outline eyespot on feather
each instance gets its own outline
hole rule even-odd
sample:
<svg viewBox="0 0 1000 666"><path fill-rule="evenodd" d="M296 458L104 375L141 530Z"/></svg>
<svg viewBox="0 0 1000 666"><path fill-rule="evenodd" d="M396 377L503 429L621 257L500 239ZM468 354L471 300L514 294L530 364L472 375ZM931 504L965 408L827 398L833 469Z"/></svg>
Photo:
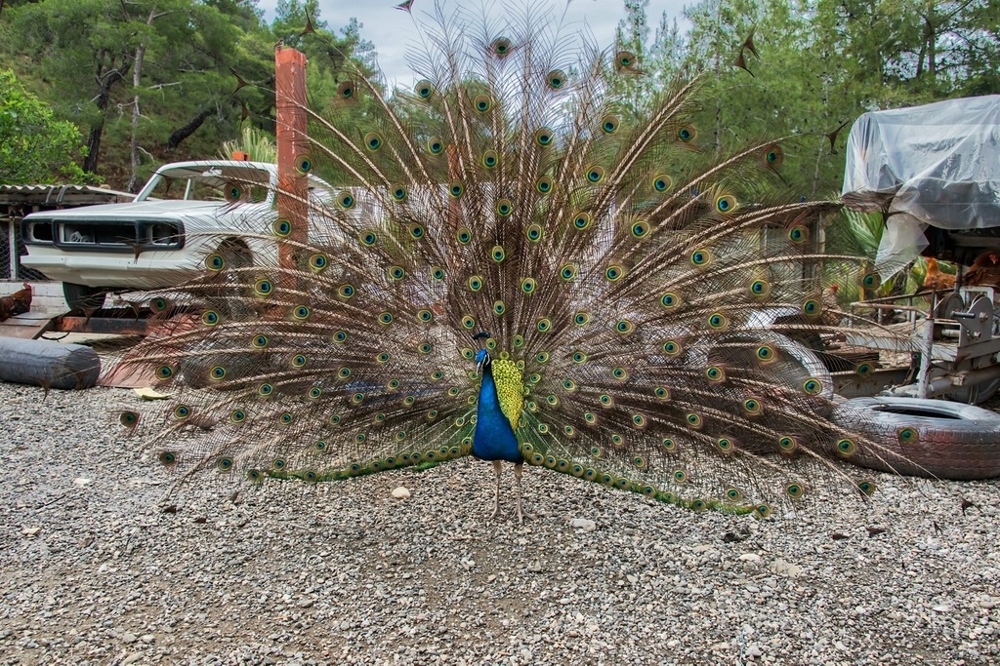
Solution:
<svg viewBox="0 0 1000 666"><path fill-rule="evenodd" d="M356 87L353 80L347 80L338 84L337 93L338 98L343 101L348 101L355 98Z"/></svg>
<svg viewBox="0 0 1000 666"><path fill-rule="evenodd" d="M775 143L765 147L762 153L762 160L765 166L775 169L781 165L785 156L779 145Z"/></svg>
<svg viewBox="0 0 1000 666"><path fill-rule="evenodd" d="M623 50L615 54L615 66L619 71L626 70L633 70L636 64L636 58L635 54L629 51Z"/></svg>

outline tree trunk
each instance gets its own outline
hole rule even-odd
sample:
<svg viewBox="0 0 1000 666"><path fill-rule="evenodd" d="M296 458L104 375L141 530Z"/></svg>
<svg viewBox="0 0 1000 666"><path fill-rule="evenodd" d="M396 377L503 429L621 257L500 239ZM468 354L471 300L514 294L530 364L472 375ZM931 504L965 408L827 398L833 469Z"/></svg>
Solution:
<svg viewBox="0 0 1000 666"><path fill-rule="evenodd" d="M138 137L138 128L140 116L139 96L138 92L141 81L141 76L146 48L146 43L141 43L137 46L134 58L133 77L133 93L130 146L130 158L131 174L126 190L133 193L137 192L139 183L138 172L140 164ZM151 25L157 16L155 3L150 12L146 24Z"/></svg>
<svg viewBox="0 0 1000 666"><path fill-rule="evenodd" d="M124 79L132 63L126 61L120 67L107 70L101 75L99 67L97 78L99 87L97 96L94 101L96 106L100 112L100 119L91 126L87 147L88 151L83 164L83 169L90 173L96 173L99 156L99 151L105 123L104 117L106 109L109 103L112 89L115 83ZM123 59L128 57L123 55Z"/></svg>
<svg viewBox="0 0 1000 666"><path fill-rule="evenodd" d="M173 132L168 139L165 145L167 150L174 150L187 138L199 129L203 123L214 111L214 109L209 108L201 111L187 123Z"/></svg>
<svg viewBox="0 0 1000 666"><path fill-rule="evenodd" d="M821 166L823 157L826 147L824 140L820 138L820 145L817 151L816 161L815 163L811 193L814 197L818 188ZM830 76L824 66L823 79L823 94L822 98L823 114L824 118L828 124L830 123L829 106L829 98ZM829 61L824 57L824 63Z"/></svg>
<svg viewBox="0 0 1000 666"><path fill-rule="evenodd" d="M936 45L936 27L933 20L933 4L928 2L928 14L925 18L927 34L927 41L926 45L927 49L928 73L933 83L936 78L936 72L937 68L936 57L937 50Z"/></svg>
<svg viewBox="0 0 1000 666"><path fill-rule="evenodd" d="M135 193L139 184L138 171L140 164L138 138L140 111L138 90L141 80L141 72L144 55L146 48L145 44L141 44L136 48L135 65L133 71L133 86L134 92L132 108L130 147L130 158L131 174L126 191Z"/></svg>
<svg viewBox="0 0 1000 666"><path fill-rule="evenodd" d="M90 173L95 173L97 168L100 145L104 127L103 115L98 124L91 126L87 144L87 154L83 163L83 171Z"/></svg>

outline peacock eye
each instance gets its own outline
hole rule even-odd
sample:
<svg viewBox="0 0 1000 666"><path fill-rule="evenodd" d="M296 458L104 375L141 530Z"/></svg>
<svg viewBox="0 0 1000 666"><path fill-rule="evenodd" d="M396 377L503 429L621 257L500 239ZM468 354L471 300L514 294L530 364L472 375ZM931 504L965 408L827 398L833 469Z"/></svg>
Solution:
<svg viewBox="0 0 1000 666"><path fill-rule="evenodd" d="M272 230L275 235L281 237L286 237L291 234L292 226L289 220L285 219L277 219L272 226Z"/></svg>
<svg viewBox="0 0 1000 666"><path fill-rule="evenodd" d="M301 155L295 158L294 163L296 169L299 173L304 175L310 172L313 167L313 163L309 155ZM353 95L353 88L352 93Z"/></svg>
<svg viewBox="0 0 1000 666"><path fill-rule="evenodd" d="M425 100L431 97L434 92L434 85L429 81L425 79L418 81L414 88L415 92L420 98Z"/></svg>
<svg viewBox="0 0 1000 666"><path fill-rule="evenodd" d="M717 211L721 213L729 213L736 209L737 203L735 197L728 195L717 197L715 204Z"/></svg>
<svg viewBox="0 0 1000 666"><path fill-rule="evenodd" d="M544 127L539 129L535 133L535 140L538 145L542 147L546 147L552 144L554 136L552 130Z"/></svg>
<svg viewBox="0 0 1000 666"><path fill-rule="evenodd" d="M472 103L476 108L479 113L485 113L493 107L493 101L489 95L477 95L475 100Z"/></svg>

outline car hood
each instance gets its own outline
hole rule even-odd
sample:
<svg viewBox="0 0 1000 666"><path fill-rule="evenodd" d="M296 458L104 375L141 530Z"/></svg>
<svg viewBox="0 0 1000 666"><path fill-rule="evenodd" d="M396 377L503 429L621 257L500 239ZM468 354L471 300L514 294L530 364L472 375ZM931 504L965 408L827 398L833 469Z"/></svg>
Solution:
<svg viewBox="0 0 1000 666"><path fill-rule="evenodd" d="M120 219L148 219L161 217L165 219L182 219L186 220L194 218L212 219L218 216L241 215L266 209L267 204L254 204L250 203L232 204L222 201L145 200L140 202L86 206L77 208L33 213L25 218L41 218L59 221L107 220Z"/></svg>

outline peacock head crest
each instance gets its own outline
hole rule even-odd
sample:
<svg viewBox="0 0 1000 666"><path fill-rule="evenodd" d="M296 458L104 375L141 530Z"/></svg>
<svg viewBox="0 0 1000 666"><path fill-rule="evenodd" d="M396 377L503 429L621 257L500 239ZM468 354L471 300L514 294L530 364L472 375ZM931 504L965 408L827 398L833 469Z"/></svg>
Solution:
<svg viewBox="0 0 1000 666"><path fill-rule="evenodd" d="M484 348L480 348L476 353L474 358L477 366L477 372L482 375L483 370L489 366L492 360L488 350ZM477 332L473 337L473 341L477 342L488 339L492 336L487 332Z"/></svg>

